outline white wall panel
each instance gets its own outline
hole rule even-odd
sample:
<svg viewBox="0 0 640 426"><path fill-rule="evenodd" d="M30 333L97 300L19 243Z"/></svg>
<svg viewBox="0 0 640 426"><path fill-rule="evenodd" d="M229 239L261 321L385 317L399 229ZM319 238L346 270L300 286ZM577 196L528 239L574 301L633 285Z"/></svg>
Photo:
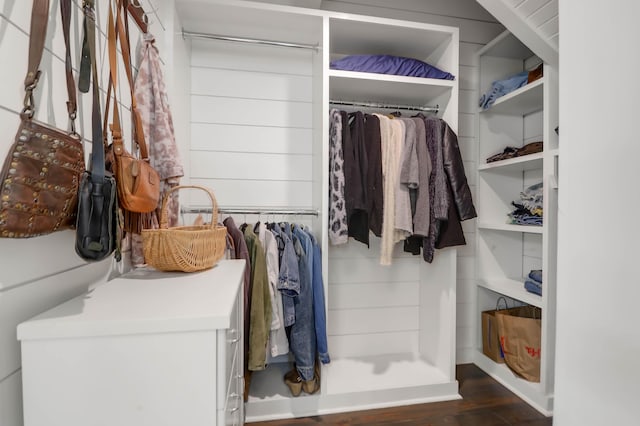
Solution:
<svg viewBox="0 0 640 426"><path fill-rule="evenodd" d="M537 27L543 24L547 21L557 16L558 14L558 0L551 0L543 6L529 16L528 23L536 27Z"/></svg>
<svg viewBox="0 0 640 426"><path fill-rule="evenodd" d="M543 112L539 111L525 116L524 121L524 143L539 141L543 141Z"/></svg>
<svg viewBox="0 0 640 426"><path fill-rule="evenodd" d="M373 262L369 259L357 260L359 259L332 259L329 274L329 284L356 283L373 283L396 282L403 282L416 280L418 276L420 259L402 258L404 259L394 259L392 267L382 266L377 262Z"/></svg>
<svg viewBox="0 0 640 426"><path fill-rule="evenodd" d="M419 287L417 282L396 282L392 283L387 282L383 283L347 284L329 285L329 296L328 305L333 309L354 309L372 307L412 306L416 304L419 296Z"/></svg>
<svg viewBox="0 0 640 426"><path fill-rule="evenodd" d="M2 81L2 96L0 103L3 107L10 109L11 111L18 112L22 109L22 104L24 97L24 87L23 83L26 72L27 63L26 60L16 62L14 66L0 66L0 81ZM11 24L4 18L0 18L0 35L2 36L0 44L0 58L10 58L15 56L17 51L22 51L27 52L28 48L28 36ZM4 158L5 149L8 149L8 140L13 137L12 133L3 144L1 152ZM12 127L2 127L8 130L13 128L17 128L17 121ZM21 10L30 8L13 8ZM7 133L15 132L12 130Z"/></svg>
<svg viewBox="0 0 640 426"><path fill-rule="evenodd" d="M517 10L523 17L528 17L538 10L546 4L550 2L550 0L526 0L517 6Z"/></svg>
<svg viewBox="0 0 640 426"><path fill-rule="evenodd" d="M475 137L477 131L475 122L476 122L474 114L466 113L459 113L459 122L458 137Z"/></svg>
<svg viewBox="0 0 640 426"><path fill-rule="evenodd" d="M246 98L308 102L312 100L311 85L312 80L311 76L302 76L272 73L264 73L260 72L201 68L191 67L192 90L193 94L225 97Z"/></svg>
<svg viewBox="0 0 640 426"><path fill-rule="evenodd" d="M548 37L552 37L553 35L558 34L559 22L559 17L555 17L551 19L542 24L539 28L540 32Z"/></svg>
<svg viewBox="0 0 640 426"><path fill-rule="evenodd" d="M475 256L475 250L476 232L464 232L464 236L466 241L466 245L461 246L457 246L457 253L458 257L471 257Z"/></svg>
<svg viewBox="0 0 640 426"><path fill-rule="evenodd" d="M254 152L290 154L312 154L312 129L259 126L250 126L219 124L193 123L191 127L191 149L195 151L218 151L241 152L249 153Z"/></svg>
<svg viewBox="0 0 640 426"><path fill-rule="evenodd" d="M473 114L478 108L478 94L477 90L469 90L463 89L459 91L459 110L461 114L466 113Z"/></svg>
<svg viewBox="0 0 640 426"><path fill-rule="evenodd" d="M470 280L475 279L475 259L471 257L458 257L457 262L457 279Z"/></svg>
<svg viewBox="0 0 640 426"><path fill-rule="evenodd" d="M361 334L338 336L328 336L328 345L330 349L331 356L337 359L342 358L385 355L403 353L418 353L418 331L395 331L386 333Z"/></svg>
<svg viewBox="0 0 640 426"><path fill-rule="evenodd" d="M474 303L476 298L476 294L475 279L458 279L456 289L456 300L458 304Z"/></svg>
<svg viewBox="0 0 640 426"><path fill-rule="evenodd" d="M474 42L466 42L468 43L461 42L459 51L460 59L459 66L463 66L478 67L478 62L477 64L478 59L475 53L481 49L484 45L479 41Z"/></svg>
<svg viewBox="0 0 640 426"><path fill-rule="evenodd" d="M458 79L459 83L459 90L477 90L478 84L478 80L477 67L470 65L461 65Z"/></svg>
<svg viewBox="0 0 640 426"><path fill-rule="evenodd" d="M293 207L306 208L311 206L312 189L311 182L306 181L264 180L236 180L214 179L191 179L191 184L204 186L213 189L218 205L224 207L236 206L265 207ZM210 202L207 195L199 191L189 195L183 195L181 190L181 202L183 206L209 206Z"/></svg>
<svg viewBox="0 0 640 426"><path fill-rule="evenodd" d="M0 379L0 425L5 426L23 426L22 396L22 391L21 372L17 371L4 379Z"/></svg>
<svg viewBox="0 0 640 426"><path fill-rule="evenodd" d="M267 72L306 76L312 76L312 53L307 51L296 51L269 46L263 46L216 41L192 40L191 67L203 67L224 69ZM215 55L210 54L215 50Z"/></svg>
<svg viewBox="0 0 640 426"><path fill-rule="evenodd" d="M311 156L306 154L298 155L251 153L208 152L192 152L191 157L192 178L242 179L257 180L272 180L307 181L311 180Z"/></svg>
<svg viewBox="0 0 640 426"><path fill-rule="evenodd" d="M5 377L20 367L20 358L19 343L16 336L16 328L18 324L79 294L86 290L90 283L105 281L111 268L111 259L97 263L93 263L86 267L80 267L64 273L60 273L29 283L14 287L4 291L0 291L0 349L0 378Z"/></svg>
<svg viewBox="0 0 640 426"><path fill-rule="evenodd" d="M369 333L382 333L386 332L418 330L419 326L419 308L416 306L412 307L373 308L365 309L343 310L330 309L328 314L331 319L328 323L327 333L332 336L337 335L345 335Z"/></svg>
<svg viewBox="0 0 640 426"><path fill-rule="evenodd" d="M308 128L312 128L311 111L311 103L249 99L245 99L203 96L192 96L191 105L191 121L198 123L221 123L241 125L248 125Z"/></svg>
<svg viewBox="0 0 640 426"><path fill-rule="evenodd" d="M475 163L477 159L477 143L475 137L458 137L458 141L463 161L467 162L471 162ZM472 173L475 168L468 170L467 178L471 178Z"/></svg>

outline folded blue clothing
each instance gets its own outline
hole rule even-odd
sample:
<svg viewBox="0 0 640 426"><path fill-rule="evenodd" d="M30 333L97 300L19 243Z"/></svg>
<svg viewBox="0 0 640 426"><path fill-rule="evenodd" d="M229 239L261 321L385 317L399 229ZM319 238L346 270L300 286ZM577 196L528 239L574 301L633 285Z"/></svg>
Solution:
<svg viewBox="0 0 640 426"><path fill-rule="evenodd" d="M522 225L532 225L539 226L543 225L543 218L539 216L524 214L516 214L510 213L509 215L511 224Z"/></svg>
<svg viewBox="0 0 640 426"><path fill-rule="evenodd" d="M528 278L541 284L542 284L542 270L531 270L529 274L528 273Z"/></svg>
<svg viewBox="0 0 640 426"><path fill-rule="evenodd" d="M406 76L452 80L456 79L453 75L434 66L417 59L390 55L351 55L330 62L330 68L340 70L365 72Z"/></svg>
<svg viewBox="0 0 640 426"><path fill-rule="evenodd" d="M491 107L498 98L507 94L527 84L528 76L527 70L522 72L502 80L494 81L490 90L481 96L479 103L480 107L485 110Z"/></svg>
<svg viewBox="0 0 640 426"><path fill-rule="evenodd" d="M536 282L532 280L527 279L524 284L525 289L529 292L542 296L542 284Z"/></svg>

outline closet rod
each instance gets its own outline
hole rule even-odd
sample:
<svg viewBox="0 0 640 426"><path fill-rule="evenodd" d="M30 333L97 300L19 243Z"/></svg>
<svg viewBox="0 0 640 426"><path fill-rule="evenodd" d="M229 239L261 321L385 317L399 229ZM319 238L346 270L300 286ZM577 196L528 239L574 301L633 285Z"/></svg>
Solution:
<svg viewBox="0 0 640 426"><path fill-rule="evenodd" d="M276 208L250 208L240 207L236 208L232 207L218 207L218 213L227 214L254 214L263 215L267 214L272 215L300 215L316 216L320 215L317 209L298 209ZM180 212L183 214L208 213L212 213L212 207L183 207Z"/></svg>
<svg viewBox="0 0 640 426"><path fill-rule="evenodd" d="M379 103L364 102L352 101L330 100L330 104L333 105L353 106L380 109L385 109L406 110L410 111L437 112L439 111L439 105L433 106L426 106L404 105L398 105Z"/></svg>
<svg viewBox="0 0 640 426"><path fill-rule="evenodd" d="M238 37L196 32L185 31L183 28L182 32L183 38L190 38L211 39L227 41L247 43L285 47L304 49L308 49L316 51L320 48L318 45L303 44L279 41L271 40L258 39Z"/></svg>

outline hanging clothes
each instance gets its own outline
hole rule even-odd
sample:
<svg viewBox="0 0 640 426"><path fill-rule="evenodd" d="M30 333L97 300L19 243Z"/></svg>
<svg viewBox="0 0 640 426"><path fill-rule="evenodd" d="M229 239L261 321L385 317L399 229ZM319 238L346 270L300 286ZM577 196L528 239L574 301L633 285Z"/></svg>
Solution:
<svg viewBox="0 0 640 426"><path fill-rule="evenodd" d="M284 317L282 297L280 292L277 288L279 273L279 258L276 237L269 231L264 223L259 223L256 225L258 238L265 252L265 256L269 286L269 290L271 301L272 312L269 336L268 353L267 358L286 354L290 351L284 325Z"/></svg>
<svg viewBox="0 0 640 426"><path fill-rule="evenodd" d="M426 141L426 131L424 121L418 117L411 118L416 127L416 145L418 182L415 188L415 208L413 212L414 235L427 236L429 231L430 215L431 217L430 209L429 186L430 177L432 173L432 164ZM414 173L408 171L409 176ZM414 176L410 181L416 180Z"/></svg>
<svg viewBox="0 0 640 426"><path fill-rule="evenodd" d="M364 114L359 111L348 115L349 120L348 125L350 137L344 139L343 147L345 156L345 192L348 229L348 235L356 240L369 246L369 231L367 207L368 207L366 182L367 178L367 156L365 142L365 125Z"/></svg>
<svg viewBox="0 0 640 426"><path fill-rule="evenodd" d="M291 327L289 340L290 350L294 357L296 369L303 381L314 381L315 374L316 340L313 306L313 247L311 239L298 225L293 225L292 238L298 261L300 276L300 294L294 298L295 310L295 322ZM289 228L289 224L285 223L284 227Z"/></svg>
<svg viewBox="0 0 640 426"><path fill-rule="evenodd" d="M312 243L313 255L312 285L313 289L313 302L314 322L316 338L316 346L319 360L324 364L330 363L326 326L324 287L322 273L322 254L320 246L316 238L306 227L304 231L310 238Z"/></svg>
<svg viewBox="0 0 640 426"><path fill-rule="evenodd" d="M178 185L184 173L180 155L175 138L173 122L164 80L160 58L155 42L155 37L149 33L145 33L138 50L138 71L134 85L134 94L137 104L137 109L140 114L140 119L148 149L150 164L158 173L160 177L160 198L155 214L159 217L162 201L170 189ZM179 211L178 194L175 190L171 195L167 209L170 228L178 224ZM137 265L145 263L142 251L142 239L140 234L132 234L132 264ZM157 217L153 217L152 226L155 230L159 227Z"/></svg>
<svg viewBox="0 0 640 426"><path fill-rule="evenodd" d="M282 295L283 307L284 327L292 326L296 321L294 298L300 294L300 274L297 255L296 255L293 241L290 233L284 232L281 226L275 225L268 227L275 236L278 244L280 263L279 274L277 287Z"/></svg>
<svg viewBox="0 0 640 426"><path fill-rule="evenodd" d="M345 183L344 158L342 136L343 132L342 125L342 114L336 109L330 109L330 130L329 153L329 196L330 200L329 221L329 239L332 245L338 245L348 243L348 233L347 216L345 196Z"/></svg>
<svg viewBox="0 0 640 426"><path fill-rule="evenodd" d="M367 195L367 212L369 225L369 229L376 237L381 237L382 233L383 213L383 183L382 173L380 120L376 115L365 114L365 149L367 153L366 191Z"/></svg>
<svg viewBox="0 0 640 426"><path fill-rule="evenodd" d="M424 118L428 146L432 159L434 182L432 205L433 205L429 236L423 239L423 257L426 262L432 263L435 249L467 244L466 243L460 221L477 217L465 173L456 135L444 120L434 117Z"/></svg>
<svg viewBox="0 0 640 426"><path fill-rule="evenodd" d="M400 239L395 229L395 193L397 189L397 183L399 176L399 165L401 158L402 145L404 144L404 125L401 121L394 119L389 119L387 116L376 114L380 121L381 134L383 187L383 225L381 242L380 265L390 265L392 262L392 255L394 244Z"/></svg>
<svg viewBox="0 0 640 426"><path fill-rule="evenodd" d="M358 112L348 114L343 111L332 110L332 122L337 133L337 116L341 119L345 177L345 197L347 209L347 234L368 245L368 230L381 238L380 265L391 265L395 243L404 240L404 251L423 255L424 261L432 263L436 249L466 244L460 222L476 216L460 153L456 135L444 120L433 116L418 115L410 118L400 118L377 114L368 115Z"/></svg>
<svg viewBox="0 0 640 426"><path fill-rule="evenodd" d="M269 281L267 273L266 259L264 250L257 236L254 232L252 227L245 224L242 227L245 240L251 260L251 283L252 281L250 322L248 340L249 338L248 368L252 371L264 370L266 366L266 352L268 339L270 331L272 311L269 290Z"/></svg>
<svg viewBox="0 0 640 426"><path fill-rule="evenodd" d="M396 118L395 120L401 123L404 130L404 136L402 144L400 145L401 153L398 159L399 163L397 167L397 184L395 200L395 227L396 237L402 240L413 234L413 222L410 195L410 186L417 187L417 176L413 176L413 182L403 182L402 175L403 166L406 159L415 165L417 164L416 137L415 123L409 119Z"/></svg>
<svg viewBox="0 0 640 426"><path fill-rule="evenodd" d="M473 203L470 188L469 188L464 170L464 166L458 143L457 135L453 131L443 120L442 128L443 164L447 179L449 203L448 216L447 221L441 226L440 233L434 247L439 249L449 247L466 244L461 224L462 221L478 217Z"/></svg>
<svg viewBox="0 0 640 426"><path fill-rule="evenodd" d="M251 381L251 374L248 367L249 357L250 314L251 310L251 262L248 249L242 232L236 225L232 217L228 217L222 221L227 230L227 234L233 242L233 259L245 259L245 266L243 278L243 333L244 339L243 356L245 379L244 399L248 399L248 392Z"/></svg>

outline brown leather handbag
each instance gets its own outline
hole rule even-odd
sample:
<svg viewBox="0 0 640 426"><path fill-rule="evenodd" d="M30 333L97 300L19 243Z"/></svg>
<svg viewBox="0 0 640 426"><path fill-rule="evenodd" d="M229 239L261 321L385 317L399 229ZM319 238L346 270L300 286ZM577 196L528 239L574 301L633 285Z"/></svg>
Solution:
<svg viewBox="0 0 640 426"><path fill-rule="evenodd" d="M129 40L122 19L123 10L126 16L123 3L119 0L116 7L117 13L115 18L110 7L108 27L108 39L110 70L110 77L107 101L107 111L113 86L113 121L111 125L112 148L112 168L116 179L118 191L118 199L120 206L125 212L125 229L138 233L144 225L145 220L140 221L135 214L143 214L153 212L158 206L160 194L160 177L156 170L150 165L147 148L133 90L133 80L131 72ZM128 80L131 96L131 106L134 141L140 152L139 158L128 152L124 144L122 134L116 94L118 65L116 58L117 54L116 43L119 37L125 72ZM126 212L134 213L128 216Z"/></svg>
<svg viewBox="0 0 640 426"><path fill-rule="evenodd" d="M71 132L64 131L33 119L35 108L33 92L36 88L41 74L39 68L45 41L49 11L49 0L33 0L29 48L28 71L24 82L25 90L24 107L20 115L21 122L0 174L0 237L25 238L42 235L74 226L77 204L77 193L81 175L85 168L83 146L80 136L75 132L76 105L76 94L72 71L69 37L71 0L60 0L64 38L66 47L66 77L68 97L67 109L71 123Z"/></svg>

